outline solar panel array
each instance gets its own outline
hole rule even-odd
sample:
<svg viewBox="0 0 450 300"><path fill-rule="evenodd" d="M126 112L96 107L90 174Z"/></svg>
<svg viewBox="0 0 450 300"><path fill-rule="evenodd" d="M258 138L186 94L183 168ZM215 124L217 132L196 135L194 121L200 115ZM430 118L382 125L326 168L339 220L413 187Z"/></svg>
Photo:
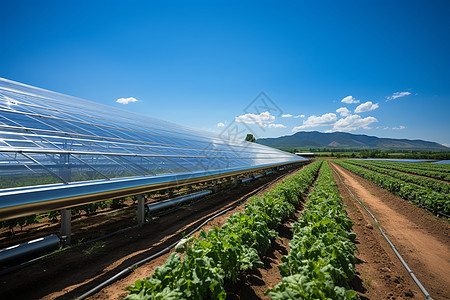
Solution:
<svg viewBox="0 0 450 300"><path fill-rule="evenodd" d="M140 176L155 176L163 174L216 170L226 170L232 168L246 168L251 169L259 166L300 161L301 157L254 143L226 139L214 134L155 119L85 100L45 90L0 78L0 189L56 183L66 183Z"/></svg>

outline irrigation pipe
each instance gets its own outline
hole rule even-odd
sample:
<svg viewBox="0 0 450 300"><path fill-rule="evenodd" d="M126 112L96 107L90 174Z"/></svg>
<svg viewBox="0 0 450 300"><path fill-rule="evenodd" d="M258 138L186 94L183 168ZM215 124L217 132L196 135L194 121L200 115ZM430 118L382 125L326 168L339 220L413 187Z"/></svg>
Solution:
<svg viewBox="0 0 450 300"><path fill-rule="evenodd" d="M130 273L138 267L168 252L182 240L180 239L158 252L142 260L137 262L118 273L75 299L78 300L82 300L90 296L127 274ZM208 218L185 236L188 237L196 232L202 228L206 223L236 207L240 203L244 201L253 195L264 189L268 186L274 182L269 182L252 192L251 192L238 201L237 201L232 205L222 210ZM282 180L290 174L290 173L281 177L276 181Z"/></svg>
<svg viewBox="0 0 450 300"><path fill-rule="evenodd" d="M361 201L357 199L351 191L343 181L341 177L338 172L334 172L338 175L340 181L343 185L348 191L351 195L369 214L375 222L382 235L386 240L394 252L408 272L414 281L416 283L427 299L433 300L432 298L425 288L418 279L409 267L390 240L385 234L376 218L366 207Z"/></svg>

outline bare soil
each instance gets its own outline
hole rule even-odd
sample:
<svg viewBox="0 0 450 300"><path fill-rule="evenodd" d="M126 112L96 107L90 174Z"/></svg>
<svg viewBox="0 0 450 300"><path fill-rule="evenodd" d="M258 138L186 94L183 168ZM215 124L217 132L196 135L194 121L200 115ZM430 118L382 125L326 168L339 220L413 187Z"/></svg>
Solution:
<svg viewBox="0 0 450 300"><path fill-rule="evenodd" d="M283 173L271 174L260 179L243 184L238 188L208 196L202 201L159 218L154 219L153 223L146 224L138 229L131 229L99 242L83 246L74 247L54 254L28 267L0 277L0 299L12 298L29 299L72 299L82 294L131 265L161 250L182 238L184 233L190 232L219 210L245 201L252 196L270 189L279 181L295 173L296 169ZM108 213L85 219L86 225L74 226L76 231L74 240L85 239L83 232L90 236L93 231L99 233L108 232L136 224L134 219L135 209L131 207L116 215L111 215L105 218ZM156 267L164 263L169 254L165 254L136 269L128 276L103 289L92 298L97 299L114 299L123 298L127 293L123 289L138 279L144 278L150 275ZM207 223L202 229L207 230L215 226L221 226L231 214L243 210L243 205L237 207ZM96 220L99 224L94 226L91 220ZM111 218L117 222L111 222Z"/></svg>
<svg viewBox="0 0 450 300"><path fill-rule="evenodd" d="M387 235L413 272L431 295L433 299L450 299L450 251L449 224L447 220L440 219L428 212L394 195L374 184L338 166L333 164L334 169L357 198L372 212ZM369 215L350 195L346 188L340 183L339 178L335 176L349 216L355 223L353 230L357 233L359 254L356 269L358 277L353 282L353 288L358 291L362 299L407 299L411 298L426 299L381 234L373 220Z"/></svg>
<svg viewBox="0 0 450 300"><path fill-rule="evenodd" d="M148 224L139 229L130 230L93 245L73 248L54 255L22 270L0 277L0 298L41 299L73 299L134 263L155 253L181 238L184 232L188 232L219 210L239 202L245 202L249 197L269 190L277 183L295 172L283 174L274 174L243 185L238 189L212 195L206 199L186 208L156 219L154 223ZM450 299L450 282L449 223L393 195L374 184L333 164L333 169L339 173L347 186L374 213L384 230L413 271L434 299ZM357 233L357 245L359 252L357 256L356 275L350 286L356 290L362 299L426 299L423 295L381 234L368 214L351 196L335 174L349 216L354 222L353 231ZM226 288L229 299L271 299L263 294L282 280L277 267L281 262L281 257L289 252L289 242L292 237L290 227L299 217L303 208L300 204L295 216L277 228L282 241L275 240L263 259L265 267L242 274L235 283L227 283ZM125 277L102 289L89 299L123 299L128 293L122 289L138 280L153 274L155 268L163 264L171 253L167 253L141 266ZM241 205L207 223L201 230L208 230L215 226L222 226L230 215L245 208ZM124 212L112 217L124 220L124 224L135 224L134 216L135 208L131 208L129 213ZM94 230L107 232L111 226L107 221ZM100 215L96 221L102 222Z"/></svg>

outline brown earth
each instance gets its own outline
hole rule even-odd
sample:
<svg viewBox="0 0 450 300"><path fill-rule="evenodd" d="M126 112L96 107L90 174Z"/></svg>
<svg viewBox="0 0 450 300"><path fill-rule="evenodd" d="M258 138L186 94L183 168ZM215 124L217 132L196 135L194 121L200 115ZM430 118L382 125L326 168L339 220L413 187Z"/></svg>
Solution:
<svg viewBox="0 0 450 300"><path fill-rule="evenodd" d="M450 299L450 251L449 224L447 220L440 219L428 212L394 195L374 184L350 172L339 166L333 164L333 169L339 173L342 179L352 192L375 216L384 231L413 272L431 295L433 299ZM413 297L419 299L426 299L381 234L372 218L352 197L336 176L340 191L347 209L349 216L355 223L353 230L357 233L359 254L356 269L359 278L353 284L353 288L358 291L362 299L408 299Z"/></svg>
<svg viewBox="0 0 450 300"><path fill-rule="evenodd" d="M180 238L183 232L188 232L221 208L246 199L251 195L269 190L278 182L283 179L284 175L272 175L254 182L248 183L230 193L216 194L190 207L156 219L155 223L146 225L138 230L131 230L96 244L98 249L89 254L81 250L89 250L92 246L74 248L55 255L32 266L5 277L0 277L0 298L5 299L9 297L24 299L72 299L112 276L133 263L162 249ZM337 166L333 165L356 197L362 200L377 218L386 233L419 279L430 293L434 299L449 299L448 267L449 259L449 223L393 195L374 184ZM357 245L360 252L357 256L356 275L350 286L357 291L362 299L426 299L411 278L380 233L370 216L355 202L336 176L340 191L345 203L349 217L355 222L353 229L357 234ZM301 215L302 206L297 209L296 216L282 224L278 229L282 241L275 240L263 260L264 264L263 268L242 274L236 283L227 283L226 288L229 299L269 299L263 292L276 285L281 279L277 266L281 263L281 257L289 252L289 242L292 237L289 227ZM128 294L122 289L137 280L148 276L159 266L165 262L169 254L165 254L136 269L129 275L106 287L92 297L92 299L122 299ZM207 223L202 229L207 231L214 226L221 226L229 215L243 210L243 206L239 206Z"/></svg>
<svg viewBox="0 0 450 300"><path fill-rule="evenodd" d="M156 219L153 223L147 224L138 229L131 229L99 242L92 244L72 248L52 255L28 267L0 277L0 299L12 298L29 299L72 299L82 294L136 262L156 253L182 238L183 234L189 232L198 226L221 209L238 204L254 195L270 189L279 181L295 173L296 169L283 173L271 174L260 179L242 184L239 188L211 195L204 200L192 205ZM150 275L156 267L164 263L169 254L165 254L136 269L128 276L103 289L92 298L101 299L115 299L120 298L127 294L123 289L138 279L144 278ZM220 226L226 221L226 217L238 211L243 210L243 206L238 206L227 213L212 220L201 228L206 231L215 226ZM100 224L98 228L92 227L90 231L107 232L111 227L110 221L102 221L101 216L95 216ZM130 214L135 214L134 210L130 208L130 212L108 217L128 219L122 225L135 224ZM83 237L78 232L75 240ZM116 223L113 228L117 229Z"/></svg>

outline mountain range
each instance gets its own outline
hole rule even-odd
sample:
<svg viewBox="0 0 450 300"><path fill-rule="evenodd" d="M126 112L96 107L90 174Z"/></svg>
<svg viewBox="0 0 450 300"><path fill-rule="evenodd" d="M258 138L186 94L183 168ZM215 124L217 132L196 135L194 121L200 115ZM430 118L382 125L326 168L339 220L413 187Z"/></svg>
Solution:
<svg viewBox="0 0 450 300"><path fill-rule="evenodd" d="M257 143L277 148L284 149L309 148L336 148L345 149L349 148L370 149L414 150L445 151L450 151L450 148L447 147L435 142L420 140L399 139L387 138L379 138L374 136L370 136L358 134L354 134L342 132L327 133L323 133L316 131L310 132L298 132L292 135L275 138L263 138L257 139Z"/></svg>

